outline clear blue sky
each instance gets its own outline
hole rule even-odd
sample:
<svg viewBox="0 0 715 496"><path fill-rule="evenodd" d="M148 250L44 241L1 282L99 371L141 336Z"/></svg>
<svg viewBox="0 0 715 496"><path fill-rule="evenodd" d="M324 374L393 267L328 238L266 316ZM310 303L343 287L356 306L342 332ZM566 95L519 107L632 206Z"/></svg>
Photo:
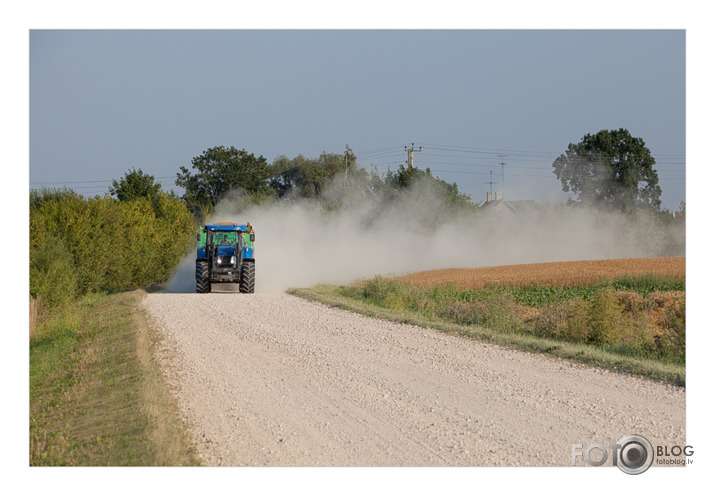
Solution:
<svg viewBox="0 0 715 496"><path fill-rule="evenodd" d="M506 198L545 201L566 198L550 164L570 143L603 129L627 128L633 135L643 138L657 162L664 208L676 210L685 196L685 30L477 30L297 31L293 30L119 31L30 31L30 188L67 186L87 195L106 192L111 182L133 167L154 175L165 189L176 189L174 180L180 166L190 166L191 158L216 145L233 145L272 161L280 155L317 157L322 151L342 153L348 143L364 168L395 169L408 158L403 148L413 142L424 149L415 155L415 166L427 168L482 203L489 188L489 170L493 170L493 190L503 190L499 155L504 155L504 187Z"/></svg>

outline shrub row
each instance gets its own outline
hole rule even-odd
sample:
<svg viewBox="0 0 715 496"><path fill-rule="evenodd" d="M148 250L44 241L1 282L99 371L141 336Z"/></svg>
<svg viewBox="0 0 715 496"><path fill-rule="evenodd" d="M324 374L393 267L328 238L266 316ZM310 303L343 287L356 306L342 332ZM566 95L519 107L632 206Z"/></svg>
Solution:
<svg viewBox="0 0 715 496"><path fill-rule="evenodd" d="M481 290L459 290L455 287L445 288L437 287L426 290L404 282L378 277L362 284L342 288L343 295L358 299L363 299L380 306L402 311L414 311L426 316L464 325L480 325L500 332L521 333L570 342L597 345L618 353L662 359L668 361L685 362L685 299L683 291L673 291L673 280L648 278L647 284L640 280L620 281L616 284L579 288L558 288L534 287L522 289L492 287ZM630 284L628 292L619 289Z"/></svg>
<svg viewBox="0 0 715 496"><path fill-rule="evenodd" d="M180 201L161 193L151 198L121 201L106 197L85 198L70 190L46 190L32 191L30 197L30 293L43 306L50 308L61 307L78 297L88 293L100 291L112 292L140 287L166 280L190 246L193 227L190 213Z"/></svg>
<svg viewBox="0 0 715 496"><path fill-rule="evenodd" d="M616 351L683 363L685 359L685 298L683 292L653 292L645 296L633 291L618 291L612 288L605 288L598 291L589 299L577 299L561 304L553 304L542 308L538 314L524 319L524 330L537 335L571 342L601 345Z"/></svg>

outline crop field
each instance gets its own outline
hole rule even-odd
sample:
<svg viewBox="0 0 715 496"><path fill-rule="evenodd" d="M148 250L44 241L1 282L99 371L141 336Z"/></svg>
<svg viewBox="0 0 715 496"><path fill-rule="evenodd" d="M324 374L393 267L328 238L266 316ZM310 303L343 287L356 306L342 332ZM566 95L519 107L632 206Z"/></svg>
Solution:
<svg viewBox="0 0 715 496"><path fill-rule="evenodd" d="M593 286L606 281L613 281L620 278L653 275L671 278L680 281L685 281L685 258L639 258L637 259L623 259L565 262L545 263L466 269L449 269L421 272L405 276L397 279L424 289L457 285L458 289L480 289L493 286L511 286L522 287L534 285L553 287Z"/></svg>

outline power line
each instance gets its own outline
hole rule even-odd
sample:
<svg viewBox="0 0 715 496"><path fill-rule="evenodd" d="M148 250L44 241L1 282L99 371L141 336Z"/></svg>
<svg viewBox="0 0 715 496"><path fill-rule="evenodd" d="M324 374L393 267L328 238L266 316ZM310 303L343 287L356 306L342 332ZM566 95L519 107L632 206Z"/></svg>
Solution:
<svg viewBox="0 0 715 496"><path fill-rule="evenodd" d="M464 171L446 170L434 169L430 168L431 172L454 173L459 174L482 175L488 175L490 172L482 172ZM531 174L524 174L522 173L516 174L504 173L508 177L513 177L517 178L522 177L532 177L551 178L555 177L553 175Z"/></svg>
<svg viewBox="0 0 715 496"><path fill-rule="evenodd" d="M359 155L361 156L356 156L356 158L360 158L362 162L363 161L367 160L368 161L378 159L390 158L395 157L399 157L403 156L403 152L398 153L394 153L384 154L366 157Z"/></svg>
<svg viewBox="0 0 715 496"><path fill-rule="evenodd" d="M540 155L551 156L557 155L561 152L543 151L532 151L520 150L506 149L490 148L472 147L448 145L432 144L427 144L423 143L420 145L427 149L433 149L468 153L483 154L489 154L493 155L502 153L515 154L526 154L536 156Z"/></svg>
<svg viewBox="0 0 715 496"><path fill-rule="evenodd" d="M507 154L511 155L518 154L524 154L532 156L559 156L565 152L563 151L556 152L550 151L520 150L493 148L472 147L451 145L433 144L429 144L421 143L422 147L426 149L434 149L461 152L470 153L483 153L495 155L502 154ZM653 158L672 159L684 159L685 155L667 154L663 154L661 155L654 155Z"/></svg>
<svg viewBox="0 0 715 496"><path fill-rule="evenodd" d="M365 150L356 151L352 152L356 155L361 154L369 154L369 153L385 151L397 149L400 149L405 145L401 144L399 145L394 145L380 148Z"/></svg>
<svg viewBox="0 0 715 496"><path fill-rule="evenodd" d="M403 157L403 152L408 151L408 167L413 165L414 151L421 151L425 157L443 158L448 160L432 160L420 164L426 167L449 165L473 170L442 170L438 172L485 175L487 172L473 172L474 168L485 168L493 167L493 162L488 159L499 158L502 169L502 189L505 189L505 177L553 177L553 175L530 174L530 172L549 171L553 172L552 159L563 154L554 152L509 149L423 143L419 144L412 143L408 146L403 144L374 148L353 152L359 161L370 161L373 167L399 165L399 161L389 161L389 159ZM685 173L685 155L664 154L652 157L657 161L654 167L661 181L684 181L684 177L666 177L672 174ZM95 180L57 181L32 181L29 186L37 188L56 185L62 185L66 188L82 190L92 189L96 191L103 186L108 186L117 179L93 179ZM157 183L171 181L174 187L178 174L170 176L155 176ZM514 175L504 171L506 151L510 159L510 169L524 171ZM226 179L230 180L242 174L238 173L223 175ZM474 162L477 157L487 160L484 162ZM513 163L527 163L530 165L514 165ZM548 159L549 164L543 163Z"/></svg>

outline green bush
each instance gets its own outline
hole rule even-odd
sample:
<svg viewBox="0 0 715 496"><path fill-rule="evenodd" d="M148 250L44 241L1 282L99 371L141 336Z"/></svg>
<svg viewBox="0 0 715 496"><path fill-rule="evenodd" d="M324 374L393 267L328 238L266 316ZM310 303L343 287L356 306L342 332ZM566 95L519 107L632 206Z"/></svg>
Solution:
<svg viewBox="0 0 715 496"><path fill-rule="evenodd" d="M531 321L531 332L538 337L553 339L566 339L570 310L574 302L563 304L555 303L542 308L540 313Z"/></svg>
<svg viewBox="0 0 715 496"><path fill-rule="evenodd" d="M48 235L39 238L36 244L30 246L30 293L42 305L49 308L55 308L66 305L75 299L77 291L77 279L73 257L67 249L61 239L52 235Z"/></svg>
<svg viewBox="0 0 715 496"><path fill-rule="evenodd" d="M389 297L394 297L405 293L405 285L395 281L378 276L366 282L362 289L362 296L366 299L371 300L385 304L385 300Z"/></svg>
<svg viewBox="0 0 715 496"><path fill-rule="evenodd" d="M451 322L463 325L477 325L486 321L486 307L484 304L464 301L454 301L452 302L442 301L434 307L432 313L439 317Z"/></svg>
<svg viewBox="0 0 715 496"><path fill-rule="evenodd" d="M664 288L678 287L680 283L670 278L646 277L622 278L618 284L604 283L588 287L554 288L531 286L523 288L507 287L493 287L477 290L461 290L455 285L448 287L435 287L425 290L398 280L380 277L341 289L343 295L351 298L367 300L372 303L393 310L418 312L425 317L463 325L483 326L501 333L527 333L537 337L594 345L622 355L647 357L679 362L684 361L685 345L685 303L679 299L680 291L665 291ZM616 289L627 286L629 290Z"/></svg>
<svg viewBox="0 0 715 496"><path fill-rule="evenodd" d="M482 324L490 328L503 332L519 332L523 330L523 321L516 302L513 297L506 293L487 293L483 295L482 302L484 306L484 318Z"/></svg>
<svg viewBox="0 0 715 496"><path fill-rule="evenodd" d="M623 325L623 320L622 315L625 308L620 301L617 292L611 288L607 288L595 294L590 303L588 311L588 336L587 341L596 344L616 344L618 341L618 335Z"/></svg>
<svg viewBox="0 0 715 496"><path fill-rule="evenodd" d="M151 199L141 198L130 201L120 201L107 197L84 198L70 191L44 190L30 192L30 283L32 295L46 300L50 305L58 305L70 298L100 291L113 292L140 287L166 280L191 245L194 228L189 211L179 200L162 193Z"/></svg>
<svg viewBox="0 0 715 496"><path fill-rule="evenodd" d="M685 362L685 348L686 344L685 327L685 302L684 300L666 309L666 319L667 325L666 332L656 337L655 347L657 354L665 358L669 358L681 362Z"/></svg>
<svg viewBox="0 0 715 496"><path fill-rule="evenodd" d="M590 328L589 324L590 318L590 305L588 301L579 299L571 302L565 327L563 329L560 338L570 342L579 343L585 343L588 339L590 332Z"/></svg>

